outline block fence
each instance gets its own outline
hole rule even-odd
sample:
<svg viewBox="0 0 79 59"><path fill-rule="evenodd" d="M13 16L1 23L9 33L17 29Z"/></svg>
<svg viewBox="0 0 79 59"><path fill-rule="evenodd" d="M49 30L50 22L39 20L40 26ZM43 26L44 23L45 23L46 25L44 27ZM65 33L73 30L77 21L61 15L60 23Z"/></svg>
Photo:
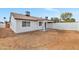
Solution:
<svg viewBox="0 0 79 59"><path fill-rule="evenodd" d="M62 30L74 30L79 31L79 22L74 22L72 23L52 23L48 24L47 28L57 29Z"/></svg>

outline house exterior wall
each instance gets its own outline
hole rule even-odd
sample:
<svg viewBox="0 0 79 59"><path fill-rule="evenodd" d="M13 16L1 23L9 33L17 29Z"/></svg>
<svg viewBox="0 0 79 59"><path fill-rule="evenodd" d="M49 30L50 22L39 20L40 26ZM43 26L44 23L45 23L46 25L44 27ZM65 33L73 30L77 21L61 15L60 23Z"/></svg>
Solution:
<svg viewBox="0 0 79 59"><path fill-rule="evenodd" d="M39 21L30 21L30 27L22 27L22 21L26 21L24 20L16 20L16 33L19 33L32 31L39 30L43 29L44 25L44 22L41 27L40 25L39 27Z"/></svg>
<svg viewBox="0 0 79 59"><path fill-rule="evenodd" d="M49 27L53 28L51 29L55 29L66 30L74 30L79 31L79 23L75 23L77 22L73 23L75 22L71 23L52 23L52 26L50 23Z"/></svg>
<svg viewBox="0 0 79 59"><path fill-rule="evenodd" d="M12 15L11 17L10 28L16 33L17 33L16 28L16 21L13 17Z"/></svg>

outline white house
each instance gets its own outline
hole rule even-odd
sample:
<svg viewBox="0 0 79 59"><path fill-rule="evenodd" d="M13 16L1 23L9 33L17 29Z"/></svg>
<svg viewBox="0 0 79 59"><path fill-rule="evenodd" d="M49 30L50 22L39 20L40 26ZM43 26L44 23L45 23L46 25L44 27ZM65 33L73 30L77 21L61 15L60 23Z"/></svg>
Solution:
<svg viewBox="0 0 79 59"><path fill-rule="evenodd" d="M21 14L19 14L11 12L10 19L10 27L15 33L19 33L32 31L39 30L47 30L45 29L50 28L50 24L54 22L53 21L46 19L48 18L45 19L38 17L31 16L29 12L25 15Z"/></svg>

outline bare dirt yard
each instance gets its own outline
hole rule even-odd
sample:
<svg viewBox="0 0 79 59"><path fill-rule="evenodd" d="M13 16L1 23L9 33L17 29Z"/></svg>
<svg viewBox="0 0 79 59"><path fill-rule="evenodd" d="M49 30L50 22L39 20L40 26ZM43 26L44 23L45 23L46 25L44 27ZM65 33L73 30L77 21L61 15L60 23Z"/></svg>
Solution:
<svg viewBox="0 0 79 59"><path fill-rule="evenodd" d="M0 29L0 49L2 49L7 50L5 49L9 50L7 49L12 50L17 50L15 49L20 50L40 50L38 49L43 50L78 50L79 48L79 32L75 31L71 31L59 30L53 30L41 31L27 32L29 33L16 34L10 29L8 28L4 28L6 29Z"/></svg>

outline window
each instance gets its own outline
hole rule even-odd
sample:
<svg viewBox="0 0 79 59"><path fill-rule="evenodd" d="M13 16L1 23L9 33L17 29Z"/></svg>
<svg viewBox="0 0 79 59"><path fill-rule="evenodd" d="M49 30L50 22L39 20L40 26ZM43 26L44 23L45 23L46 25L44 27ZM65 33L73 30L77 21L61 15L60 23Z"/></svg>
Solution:
<svg viewBox="0 0 79 59"><path fill-rule="evenodd" d="M22 21L22 27L30 27L30 22L24 21Z"/></svg>
<svg viewBox="0 0 79 59"><path fill-rule="evenodd" d="M39 22L39 26L42 26L42 22Z"/></svg>

